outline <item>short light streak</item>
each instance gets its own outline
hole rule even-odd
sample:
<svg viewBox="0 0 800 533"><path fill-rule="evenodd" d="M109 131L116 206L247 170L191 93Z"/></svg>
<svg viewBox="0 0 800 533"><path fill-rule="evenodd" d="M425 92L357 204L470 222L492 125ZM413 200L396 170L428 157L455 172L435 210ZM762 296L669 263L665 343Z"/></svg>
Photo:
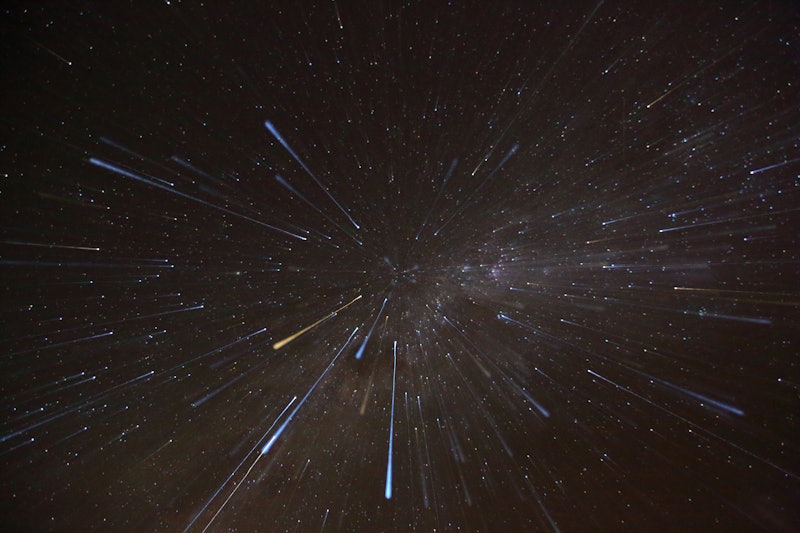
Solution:
<svg viewBox="0 0 800 533"><path fill-rule="evenodd" d="M457 210L434 232L434 236L438 236L440 232L456 218L472 201L481 188L493 178L495 174L499 171L518 150L520 145L514 144L509 150L501 161L472 191Z"/></svg>
<svg viewBox="0 0 800 533"><path fill-rule="evenodd" d="M660 96L646 105L646 108L649 109L655 105L682 85L682 83L679 84L671 88Z"/></svg>
<svg viewBox="0 0 800 533"><path fill-rule="evenodd" d="M428 210L424 219L415 237L415 240L419 240L420 235L426 226L431 215L437 206L438 205L448 181L452 174L458 162L458 158L454 158L452 161L450 166L442 181L442 183L437 194L431 206Z"/></svg>
<svg viewBox="0 0 800 533"><path fill-rule="evenodd" d="M771 165L749 171L750 175L754 175L759 173L777 168L796 162L800 161L800 158L793 159Z"/></svg>

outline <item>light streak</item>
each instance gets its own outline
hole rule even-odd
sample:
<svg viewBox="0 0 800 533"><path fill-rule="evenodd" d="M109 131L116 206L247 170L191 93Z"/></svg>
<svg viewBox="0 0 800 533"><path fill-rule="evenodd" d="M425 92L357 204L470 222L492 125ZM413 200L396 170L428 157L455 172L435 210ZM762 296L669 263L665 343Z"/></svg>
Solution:
<svg viewBox="0 0 800 533"><path fill-rule="evenodd" d="M273 349L277 350L281 348L315 327L320 324L335 316L340 312L361 298L363 296L359 295L358 296L346 304L337 309L321 319L295 333L295 334L289 336L280 341L273 344Z"/></svg>
<svg viewBox="0 0 800 533"><path fill-rule="evenodd" d="M397 342L395 339L393 346L393 363L392 386L391 412L389 438L386 476L385 493L384 493L386 500L391 499L392 495L392 465L394 425L395 392L396 384L397 352Z"/></svg>

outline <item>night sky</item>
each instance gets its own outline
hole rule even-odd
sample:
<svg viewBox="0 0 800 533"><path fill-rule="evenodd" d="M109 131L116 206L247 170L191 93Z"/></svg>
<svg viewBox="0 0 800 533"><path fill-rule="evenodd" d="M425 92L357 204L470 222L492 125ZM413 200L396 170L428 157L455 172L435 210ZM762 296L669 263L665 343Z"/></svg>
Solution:
<svg viewBox="0 0 800 533"><path fill-rule="evenodd" d="M0 399L0 512L3 531L799 531L800 519L800 17L794 2L387 2L332 0L321 2L4 2L0 19L0 229Z"/></svg>

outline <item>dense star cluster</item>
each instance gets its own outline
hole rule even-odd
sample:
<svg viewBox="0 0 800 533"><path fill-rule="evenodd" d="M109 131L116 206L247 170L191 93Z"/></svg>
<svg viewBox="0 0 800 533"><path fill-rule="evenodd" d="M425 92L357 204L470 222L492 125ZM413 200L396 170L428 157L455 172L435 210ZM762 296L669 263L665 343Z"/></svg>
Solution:
<svg viewBox="0 0 800 533"><path fill-rule="evenodd" d="M0 161L2 316L0 456L3 531L798 531L800 525L800 22L792 2L653 3L636 8L629 2L326 2L4 3L0 19L3 80Z"/></svg>

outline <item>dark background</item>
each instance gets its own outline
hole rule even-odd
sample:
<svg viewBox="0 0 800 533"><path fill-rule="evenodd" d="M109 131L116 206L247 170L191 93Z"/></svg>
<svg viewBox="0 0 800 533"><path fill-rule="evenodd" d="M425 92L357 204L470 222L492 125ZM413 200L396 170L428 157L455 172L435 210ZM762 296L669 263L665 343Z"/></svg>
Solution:
<svg viewBox="0 0 800 533"><path fill-rule="evenodd" d="M0 197L2 302L0 456L3 529L10 531L236 531L688 531L796 531L800 526L799 407L800 245L800 23L792 2L670 2L634 7L630 2L330 2L313 3L5 2L0 19ZM277 351L272 346L358 297L352 304ZM384 498L390 430L393 434L391 499ZM263 125L269 120L314 176Z"/></svg>

